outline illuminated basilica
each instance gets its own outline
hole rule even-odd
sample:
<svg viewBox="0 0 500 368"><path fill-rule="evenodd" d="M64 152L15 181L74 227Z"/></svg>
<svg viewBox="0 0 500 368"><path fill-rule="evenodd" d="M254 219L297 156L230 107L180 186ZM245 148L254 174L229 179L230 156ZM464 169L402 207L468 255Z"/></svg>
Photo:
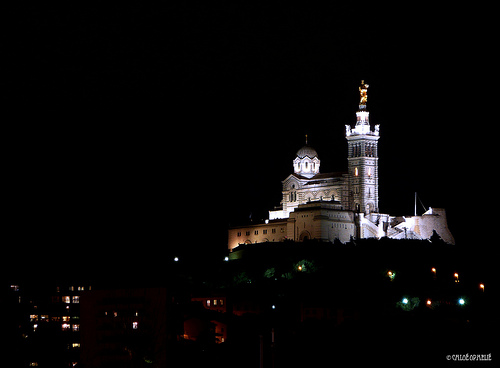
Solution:
<svg viewBox="0 0 500 368"><path fill-rule="evenodd" d="M282 183L282 200L278 210L269 211L269 219L263 223L229 228L228 239L228 248L232 250L241 244L268 242L278 242L286 240L302 241L312 239L332 242L336 240L345 243L353 239L386 237L400 239L406 238L419 239L429 239L434 231L447 243L454 243L453 237L447 226L445 209L431 208L421 216L401 217L379 213L379 181L378 158L379 125L375 125L373 131L369 121L369 113L366 108L368 85L362 81L359 88L360 100L355 126L346 125L346 137L348 145L348 172L321 173L319 156L315 149L308 145L306 135L306 145L298 151L293 162L293 172Z"/></svg>

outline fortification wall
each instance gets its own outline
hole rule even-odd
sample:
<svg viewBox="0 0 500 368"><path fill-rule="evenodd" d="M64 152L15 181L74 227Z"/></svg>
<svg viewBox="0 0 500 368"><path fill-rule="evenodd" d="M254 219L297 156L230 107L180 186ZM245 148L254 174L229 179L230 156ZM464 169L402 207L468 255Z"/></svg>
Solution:
<svg viewBox="0 0 500 368"><path fill-rule="evenodd" d="M434 230L444 241L450 244L455 244L455 241L447 225L447 221L445 209L439 208L431 208L421 216L416 216L411 218L415 221L413 230L423 238L428 240L432 235Z"/></svg>

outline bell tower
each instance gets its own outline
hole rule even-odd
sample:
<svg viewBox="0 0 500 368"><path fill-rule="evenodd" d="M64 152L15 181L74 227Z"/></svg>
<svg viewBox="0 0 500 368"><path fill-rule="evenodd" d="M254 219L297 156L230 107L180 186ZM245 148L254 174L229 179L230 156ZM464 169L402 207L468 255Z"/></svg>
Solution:
<svg viewBox="0 0 500 368"><path fill-rule="evenodd" d="M367 100L367 92L369 85L362 80L359 88L360 96L359 110L356 113L357 120L354 128L352 130L350 125L346 125L346 137L348 144L348 187L349 209L358 212L362 212L366 214L374 212L379 212L378 201L378 153L379 125L375 125L374 129L372 132L369 120L369 113L366 108Z"/></svg>

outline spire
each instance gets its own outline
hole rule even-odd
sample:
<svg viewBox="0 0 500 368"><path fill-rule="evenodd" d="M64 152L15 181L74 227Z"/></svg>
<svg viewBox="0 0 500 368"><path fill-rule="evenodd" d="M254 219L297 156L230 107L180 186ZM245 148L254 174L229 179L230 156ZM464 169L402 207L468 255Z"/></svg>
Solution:
<svg viewBox="0 0 500 368"><path fill-rule="evenodd" d="M362 80L359 89L360 100L359 105L359 109L356 113L356 125L352 130L350 125L346 125L346 137L353 135L364 135L366 134L378 136L379 134L379 126L377 125L375 126L375 130L371 131L369 119L369 113L366 108L367 100L367 92L369 85Z"/></svg>

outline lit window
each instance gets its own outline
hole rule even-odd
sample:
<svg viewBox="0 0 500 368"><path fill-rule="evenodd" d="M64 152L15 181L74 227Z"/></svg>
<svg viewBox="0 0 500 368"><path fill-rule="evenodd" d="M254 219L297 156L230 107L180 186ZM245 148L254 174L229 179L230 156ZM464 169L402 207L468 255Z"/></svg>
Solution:
<svg viewBox="0 0 500 368"><path fill-rule="evenodd" d="M49 315L42 315L40 316L42 321L47 321L48 323L49 319Z"/></svg>
<svg viewBox="0 0 500 368"><path fill-rule="evenodd" d="M10 287L12 291L19 291L19 285L11 285Z"/></svg>
<svg viewBox="0 0 500 368"><path fill-rule="evenodd" d="M80 348L81 344L80 346L80 343L72 343L72 347L75 348Z"/></svg>
<svg viewBox="0 0 500 368"><path fill-rule="evenodd" d="M210 307L211 301L210 300L206 300L206 306L209 307Z"/></svg>
<svg viewBox="0 0 500 368"><path fill-rule="evenodd" d="M132 325L133 330L134 329L138 329L138 322L133 322Z"/></svg>
<svg viewBox="0 0 500 368"><path fill-rule="evenodd" d="M31 367L35 367L38 366L38 362L30 362L29 366Z"/></svg>
<svg viewBox="0 0 500 368"><path fill-rule="evenodd" d="M70 301L70 296L63 296L62 298L62 302L64 303L68 303L69 305Z"/></svg>
<svg viewBox="0 0 500 368"><path fill-rule="evenodd" d="M222 299L220 299L220 305L223 306L224 304L224 300Z"/></svg>
<svg viewBox="0 0 500 368"><path fill-rule="evenodd" d="M65 331L70 329L70 324L64 323L62 325L62 330Z"/></svg>
<svg viewBox="0 0 500 368"><path fill-rule="evenodd" d="M74 286L70 286L69 289L69 291L74 291Z"/></svg>
<svg viewBox="0 0 500 368"><path fill-rule="evenodd" d="M217 299L214 299L213 301L213 305L216 306L217 306Z"/></svg>
<svg viewBox="0 0 500 368"><path fill-rule="evenodd" d="M354 171L354 175L357 176L358 176L359 172L358 174L358 168L356 167Z"/></svg>
<svg viewBox="0 0 500 368"><path fill-rule="evenodd" d="M38 321L38 315L34 314L30 315L30 320L31 322L36 321Z"/></svg>
<svg viewBox="0 0 500 368"><path fill-rule="evenodd" d="M73 331L77 332L75 331L79 331L79 324L74 324L72 325L73 329L72 327Z"/></svg>
<svg viewBox="0 0 500 368"><path fill-rule="evenodd" d="M67 322L70 321L70 316L62 316L62 320L63 322Z"/></svg>
<svg viewBox="0 0 500 368"><path fill-rule="evenodd" d="M84 291L85 289L85 287L83 286L78 286L78 291Z"/></svg>
<svg viewBox="0 0 500 368"><path fill-rule="evenodd" d="M72 303L79 303L79 296L73 296L72 299Z"/></svg>

